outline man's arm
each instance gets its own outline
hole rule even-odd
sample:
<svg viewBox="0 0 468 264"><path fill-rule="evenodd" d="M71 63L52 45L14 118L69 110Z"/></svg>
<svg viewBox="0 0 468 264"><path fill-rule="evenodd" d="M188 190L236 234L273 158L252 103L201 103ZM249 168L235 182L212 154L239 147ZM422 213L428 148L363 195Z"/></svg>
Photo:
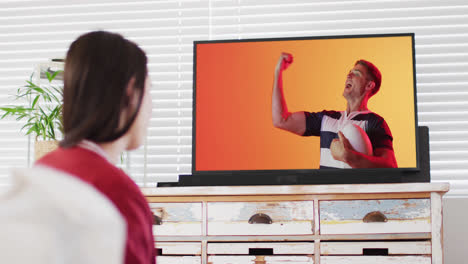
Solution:
<svg viewBox="0 0 468 264"><path fill-rule="evenodd" d="M289 113L284 96L283 90L282 75L283 71L292 63L292 56L286 53L282 53L279 60L275 70L273 89L272 96L272 117L273 125L278 128L288 131L298 135L303 135L306 129L306 125L305 116L304 112Z"/></svg>
<svg viewBox="0 0 468 264"><path fill-rule="evenodd" d="M338 132L339 139L334 139L330 147L331 152L334 159L344 162L351 166L353 168L397 168L397 164L395 156L394 151L386 148L378 148L374 149L374 156L365 155L354 150L346 137L340 132Z"/></svg>

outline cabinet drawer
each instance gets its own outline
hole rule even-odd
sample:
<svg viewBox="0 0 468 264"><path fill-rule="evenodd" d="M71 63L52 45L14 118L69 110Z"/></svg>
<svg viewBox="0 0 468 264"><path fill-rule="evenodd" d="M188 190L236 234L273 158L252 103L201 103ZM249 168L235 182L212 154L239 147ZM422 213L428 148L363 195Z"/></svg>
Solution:
<svg viewBox="0 0 468 264"><path fill-rule="evenodd" d="M324 256L320 258L320 264L381 264L431 264L431 256Z"/></svg>
<svg viewBox="0 0 468 264"><path fill-rule="evenodd" d="M390 199L386 200L361 200L319 201L320 226L321 234L361 234L398 233L418 233L431 232L430 203L430 199Z"/></svg>
<svg viewBox="0 0 468 264"><path fill-rule="evenodd" d="M410 241L406 242L321 242L320 247L321 255L352 255L381 254L386 252L386 255L427 255L431 254L431 245L430 241L423 241L417 242Z"/></svg>
<svg viewBox="0 0 468 264"><path fill-rule="evenodd" d="M158 249L158 255L162 256L165 255L201 255L201 243L197 242L157 242L155 246L156 249Z"/></svg>
<svg viewBox="0 0 468 264"><path fill-rule="evenodd" d="M198 236L202 235L202 203L149 203L150 208L156 220L153 223L153 231L155 236Z"/></svg>
<svg viewBox="0 0 468 264"><path fill-rule="evenodd" d="M278 202L216 202L208 203L207 207L208 221L208 227L207 229L208 235L282 235L295 234L302 235L313 234L314 201L292 201Z"/></svg>
<svg viewBox="0 0 468 264"><path fill-rule="evenodd" d="M293 264L291 263L297 264L301 263L314 264L313 256L208 256L208 264Z"/></svg>
<svg viewBox="0 0 468 264"><path fill-rule="evenodd" d="M159 264L201 264L201 257L199 256L157 256L156 258L156 262Z"/></svg>
<svg viewBox="0 0 468 264"><path fill-rule="evenodd" d="M273 255L314 255L314 243L308 242L287 242L275 243L271 243L208 243L207 252L210 255L260 255L264 254Z"/></svg>

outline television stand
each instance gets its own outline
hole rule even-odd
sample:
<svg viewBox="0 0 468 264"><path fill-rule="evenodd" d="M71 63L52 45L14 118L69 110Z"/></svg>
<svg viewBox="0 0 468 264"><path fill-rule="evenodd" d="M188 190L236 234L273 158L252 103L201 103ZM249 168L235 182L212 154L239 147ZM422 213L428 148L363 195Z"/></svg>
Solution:
<svg viewBox="0 0 468 264"><path fill-rule="evenodd" d="M389 184L317 185L263 186L172 187L168 188L142 188L154 215L154 230L156 246L159 252L157 264L176 263L222 264L231 263L262 263L355 264L368 263L391 264L443 264L442 215L442 197L449 189L449 183L395 183Z"/></svg>

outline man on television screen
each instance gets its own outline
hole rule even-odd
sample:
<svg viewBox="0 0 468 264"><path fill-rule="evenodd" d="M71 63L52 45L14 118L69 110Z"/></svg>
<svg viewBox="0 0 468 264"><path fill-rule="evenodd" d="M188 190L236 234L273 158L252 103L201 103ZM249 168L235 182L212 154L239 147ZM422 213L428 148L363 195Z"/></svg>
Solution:
<svg viewBox="0 0 468 264"><path fill-rule="evenodd" d="M283 92L282 73L293 61L292 54L282 53L276 67L274 81L272 97L272 120L274 126L301 136L320 136L320 168L396 168L397 164L393 148L393 137L387 124L382 117L368 110L367 105L369 99L378 92L381 84L381 73L375 65L365 60L358 60L348 74L346 80L343 95L347 102L346 111L335 111L307 112L303 111L290 113L287 108Z"/></svg>

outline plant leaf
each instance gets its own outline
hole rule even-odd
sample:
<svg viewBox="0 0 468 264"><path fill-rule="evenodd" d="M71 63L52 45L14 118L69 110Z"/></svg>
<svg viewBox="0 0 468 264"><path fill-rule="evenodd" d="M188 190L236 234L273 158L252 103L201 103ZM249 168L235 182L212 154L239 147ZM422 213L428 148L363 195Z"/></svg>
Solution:
<svg viewBox="0 0 468 264"><path fill-rule="evenodd" d="M12 113L8 112L5 112L0 118L0 119L4 119L6 117L10 114Z"/></svg>
<svg viewBox="0 0 468 264"><path fill-rule="evenodd" d="M26 135L28 135L32 133L32 132L36 132L35 126L33 125L34 126L30 127L26 133Z"/></svg>
<svg viewBox="0 0 468 264"><path fill-rule="evenodd" d="M17 88L17 92L14 98L16 100L23 99L22 105L16 105L0 107L1 119L11 116L22 122L27 120L20 130L25 131L26 129L26 136L35 132L36 139L40 137L44 139L50 138L53 139L57 136L56 129L63 131L62 115L63 87L50 85L44 86L40 86L34 83L33 78L34 74L31 74L29 80L26 80L24 85ZM49 82L50 82L56 78L59 73L64 71L46 72ZM41 106L41 102L46 102L45 106Z"/></svg>
<svg viewBox="0 0 468 264"><path fill-rule="evenodd" d="M13 106L11 107L1 107L0 110L2 110L6 112L8 112L12 115L18 115L23 113L32 111L32 108L26 108L22 106Z"/></svg>
<svg viewBox="0 0 468 264"><path fill-rule="evenodd" d="M62 98L63 96L63 87L57 88L56 86L52 86L52 87L55 91L61 95Z"/></svg>
<svg viewBox="0 0 468 264"><path fill-rule="evenodd" d="M17 116L19 117L16 118L17 121L19 121L28 115L24 114L21 114Z"/></svg>
<svg viewBox="0 0 468 264"><path fill-rule="evenodd" d="M41 127L40 125L41 131L41 135L42 135L44 140L46 140L46 126L43 126L45 125L41 123Z"/></svg>
<svg viewBox="0 0 468 264"><path fill-rule="evenodd" d="M48 116L44 111L42 107L40 107L38 108L41 113L44 117L47 117ZM42 120L42 117L41 118Z"/></svg>
<svg viewBox="0 0 468 264"><path fill-rule="evenodd" d="M58 70L56 71L51 75L49 74L48 76L49 82L52 82L56 77L59 73L63 72L62 70ZM48 71L47 73L49 73ZM50 79L49 77L50 75Z"/></svg>
<svg viewBox="0 0 468 264"><path fill-rule="evenodd" d="M33 116L31 117L27 120L27 124L34 124L35 122L36 121L33 122L34 119L35 121L36 117L37 116Z"/></svg>
<svg viewBox="0 0 468 264"><path fill-rule="evenodd" d="M22 130L26 129L24 128L30 127L34 125L33 123L27 123L20 129Z"/></svg>
<svg viewBox="0 0 468 264"><path fill-rule="evenodd" d="M51 75L49 71L48 72L48 68L45 73L47 78L49 81L50 83L52 79L51 80Z"/></svg>
<svg viewBox="0 0 468 264"><path fill-rule="evenodd" d="M41 87L44 89L45 93L44 92L43 97L46 97L48 102L51 102L52 101L51 97L52 98L57 102L61 102L60 101L56 96L53 91L52 91L47 87Z"/></svg>
<svg viewBox="0 0 468 264"><path fill-rule="evenodd" d="M49 122L49 129L48 129L50 133L49 134L52 139L55 139L55 133L53 125L53 122Z"/></svg>
<svg viewBox="0 0 468 264"><path fill-rule="evenodd" d="M33 123L31 127L27 132L26 135L28 135L32 133L33 131L36 135L36 138L40 133L39 128L37 123Z"/></svg>
<svg viewBox="0 0 468 264"><path fill-rule="evenodd" d="M42 95L46 94L45 93L45 91L40 87L37 86L35 87L30 88L37 92L41 94Z"/></svg>
<svg viewBox="0 0 468 264"><path fill-rule="evenodd" d="M32 80L28 81L26 81L28 85L25 86L25 88L33 89L36 88L40 88L40 87L32 82Z"/></svg>
<svg viewBox="0 0 468 264"><path fill-rule="evenodd" d="M32 104L31 108L34 108L36 105L40 97L40 95L37 95L34 100Z"/></svg>

